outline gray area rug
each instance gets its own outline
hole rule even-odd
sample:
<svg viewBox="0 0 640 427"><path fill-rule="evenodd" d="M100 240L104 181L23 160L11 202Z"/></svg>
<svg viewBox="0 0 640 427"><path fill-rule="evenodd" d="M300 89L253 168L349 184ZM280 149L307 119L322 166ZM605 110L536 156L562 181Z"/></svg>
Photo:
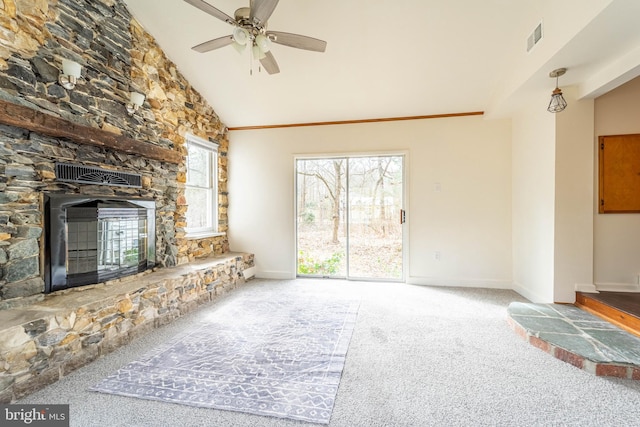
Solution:
<svg viewBox="0 0 640 427"><path fill-rule="evenodd" d="M216 310L204 321L145 355L142 359L126 365L90 389L100 392L209 408L228 410L325 424L329 423L359 305L358 301L296 295L282 295L276 300L244 298L234 300Z"/></svg>

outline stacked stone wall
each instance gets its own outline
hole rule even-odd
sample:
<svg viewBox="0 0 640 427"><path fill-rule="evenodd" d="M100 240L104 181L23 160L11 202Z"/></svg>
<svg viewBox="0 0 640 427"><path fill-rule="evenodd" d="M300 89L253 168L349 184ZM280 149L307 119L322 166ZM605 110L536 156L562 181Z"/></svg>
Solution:
<svg viewBox="0 0 640 427"><path fill-rule="evenodd" d="M228 252L227 235L191 241L185 235L187 205L184 197L185 169L185 135L189 133L219 143L219 232L227 232L227 131L212 108L186 80L153 39L132 17L121 0L0 0L0 99L63 118L69 122L92 127L176 151L183 156L183 161L177 164L153 160L103 147L81 145L13 127L0 126L0 302L0 309L9 307L16 298L40 299L43 291L41 245L43 233L41 196L46 192L127 195L153 198L157 204L157 263L164 266L182 265L198 258ZM99 185L78 185L56 182L53 167L56 160L143 174L143 189L127 189ZM57 81L61 63L66 57L83 65L82 77L73 90L64 89ZM142 108L128 116L125 107L131 91L145 93L146 100Z"/></svg>

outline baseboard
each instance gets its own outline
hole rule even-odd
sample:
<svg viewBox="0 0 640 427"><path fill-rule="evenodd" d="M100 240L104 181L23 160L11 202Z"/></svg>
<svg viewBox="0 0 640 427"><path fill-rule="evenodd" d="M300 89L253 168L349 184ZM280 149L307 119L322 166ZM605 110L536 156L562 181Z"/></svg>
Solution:
<svg viewBox="0 0 640 427"><path fill-rule="evenodd" d="M548 303L553 302L553 298L549 299L542 296L532 291L518 283L514 281L512 289L519 294L528 300L534 303Z"/></svg>
<svg viewBox="0 0 640 427"><path fill-rule="evenodd" d="M495 289L512 289L512 283L509 281L475 279L438 278L414 276L409 276L405 282L409 284L430 286L453 287L486 288Z"/></svg>
<svg viewBox="0 0 640 427"><path fill-rule="evenodd" d="M595 286L598 291L619 292L640 292L640 285L636 284L626 283L596 283Z"/></svg>
<svg viewBox="0 0 640 427"><path fill-rule="evenodd" d="M579 283L575 284L575 292L592 293L599 293L598 289L595 284L577 284Z"/></svg>
<svg viewBox="0 0 640 427"><path fill-rule="evenodd" d="M292 280L296 278L296 274L289 271L255 271L255 277L258 278L265 279L288 280Z"/></svg>

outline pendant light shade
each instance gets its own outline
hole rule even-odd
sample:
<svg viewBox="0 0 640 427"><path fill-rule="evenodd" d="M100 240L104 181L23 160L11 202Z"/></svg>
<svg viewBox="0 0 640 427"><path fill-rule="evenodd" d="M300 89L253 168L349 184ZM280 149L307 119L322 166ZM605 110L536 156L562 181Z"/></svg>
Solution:
<svg viewBox="0 0 640 427"><path fill-rule="evenodd" d="M558 78L566 73L566 68L560 68L550 72L549 76L556 79L556 87L552 93L551 99L547 109L549 112L554 113L562 112L567 106L567 103L563 96L562 91L558 86Z"/></svg>
<svg viewBox="0 0 640 427"><path fill-rule="evenodd" d="M561 89L557 88L553 92L547 110L552 113L557 113L562 111L567 107L567 103L563 96Z"/></svg>

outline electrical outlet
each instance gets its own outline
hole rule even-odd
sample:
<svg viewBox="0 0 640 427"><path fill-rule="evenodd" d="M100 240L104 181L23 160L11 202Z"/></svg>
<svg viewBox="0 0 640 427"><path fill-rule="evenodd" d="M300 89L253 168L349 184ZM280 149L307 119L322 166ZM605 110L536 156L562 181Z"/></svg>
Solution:
<svg viewBox="0 0 640 427"><path fill-rule="evenodd" d="M434 254L434 260L435 260L439 261L441 258L441 252L439 251L435 251Z"/></svg>

